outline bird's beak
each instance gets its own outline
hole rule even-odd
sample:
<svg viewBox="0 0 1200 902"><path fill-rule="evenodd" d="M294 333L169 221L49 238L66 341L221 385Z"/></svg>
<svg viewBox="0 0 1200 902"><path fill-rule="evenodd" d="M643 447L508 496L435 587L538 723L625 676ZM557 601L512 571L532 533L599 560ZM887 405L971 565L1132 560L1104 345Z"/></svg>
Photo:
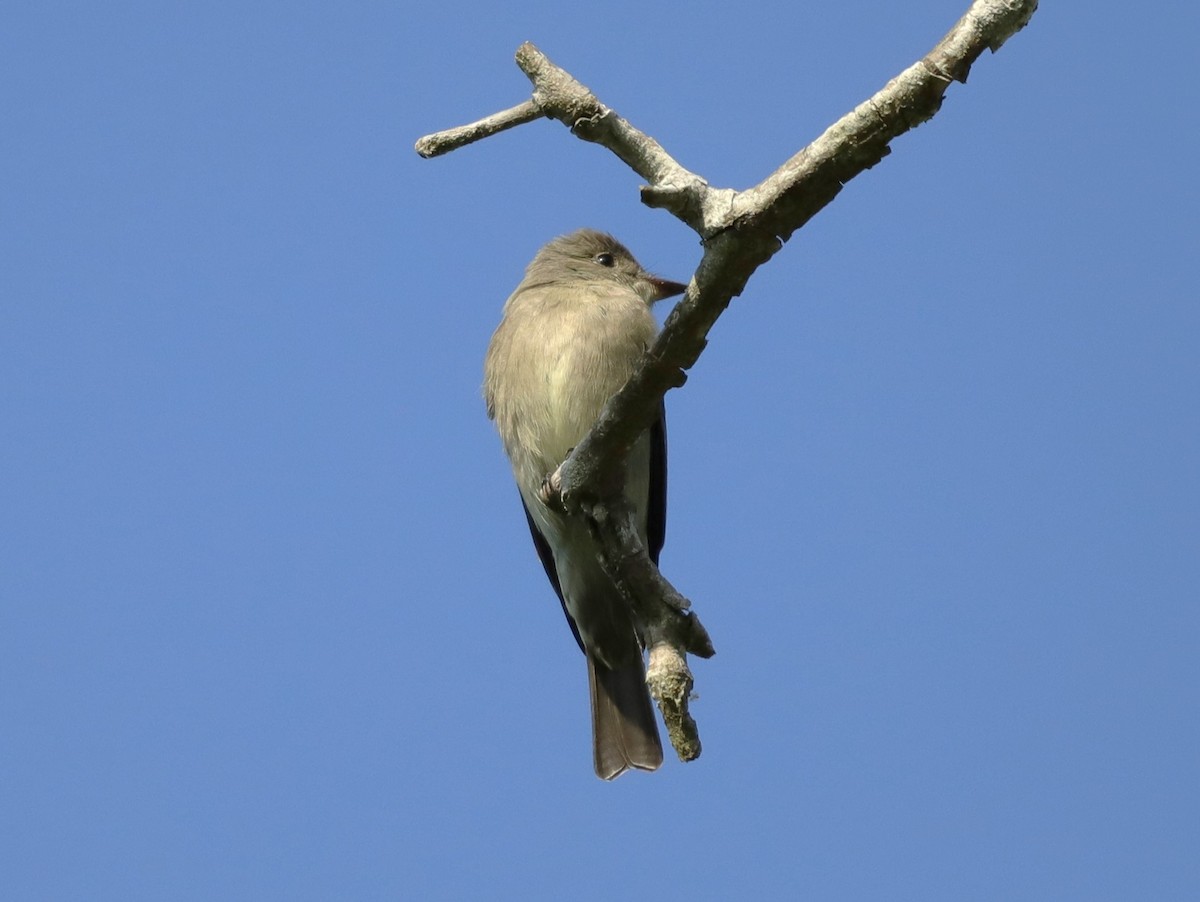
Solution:
<svg viewBox="0 0 1200 902"><path fill-rule="evenodd" d="M676 282L667 280L654 276L648 276L646 280L652 288L653 295L650 300L655 301L679 295L685 292L687 288L686 284Z"/></svg>

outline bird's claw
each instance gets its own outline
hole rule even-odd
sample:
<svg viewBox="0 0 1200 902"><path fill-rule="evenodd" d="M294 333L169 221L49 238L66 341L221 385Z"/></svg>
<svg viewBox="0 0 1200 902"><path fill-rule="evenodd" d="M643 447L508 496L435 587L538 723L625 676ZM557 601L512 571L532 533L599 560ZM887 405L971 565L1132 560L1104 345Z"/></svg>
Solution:
<svg viewBox="0 0 1200 902"><path fill-rule="evenodd" d="M557 468L554 472L544 477L538 491L538 498L545 506L556 506L561 503L561 472Z"/></svg>

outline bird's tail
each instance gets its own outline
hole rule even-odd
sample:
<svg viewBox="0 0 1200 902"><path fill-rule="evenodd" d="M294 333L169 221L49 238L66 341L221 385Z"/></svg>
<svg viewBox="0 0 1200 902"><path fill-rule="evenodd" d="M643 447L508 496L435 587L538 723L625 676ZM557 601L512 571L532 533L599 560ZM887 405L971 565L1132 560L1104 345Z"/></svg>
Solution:
<svg viewBox="0 0 1200 902"><path fill-rule="evenodd" d="M612 780L630 768L654 771L662 764L663 753L649 692L646 686L644 665L640 653L628 664L613 670L587 655L593 731L594 765L597 776L605 780Z"/></svg>

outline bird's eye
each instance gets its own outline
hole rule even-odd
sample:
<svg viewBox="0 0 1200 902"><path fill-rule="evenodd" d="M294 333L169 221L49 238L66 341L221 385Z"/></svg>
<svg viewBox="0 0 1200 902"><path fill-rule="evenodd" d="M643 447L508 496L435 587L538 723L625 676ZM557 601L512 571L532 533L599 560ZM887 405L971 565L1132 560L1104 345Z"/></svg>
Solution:
<svg viewBox="0 0 1200 902"><path fill-rule="evenodd" d="M615 264L615 260L612 254L607 252L601 252L594 257L595 262L596 262L602 266L612 268Z"/></svg>

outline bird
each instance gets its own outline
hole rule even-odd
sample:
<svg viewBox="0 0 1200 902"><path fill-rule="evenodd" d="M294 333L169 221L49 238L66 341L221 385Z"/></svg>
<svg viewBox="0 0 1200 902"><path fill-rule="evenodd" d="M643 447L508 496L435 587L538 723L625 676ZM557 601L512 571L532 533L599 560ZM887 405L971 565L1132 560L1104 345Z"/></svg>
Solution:
<svg viewBox="0 0 1200 902"><path fill-rule="evenodd" d="M626 383L659 330L650 308L657 301L684 293L686 285L654 276L641 266L626 247L609 234L583 228L550 241L538 251L506 303L485 355L483 391L488 415L494 422L512 467L534 546L587 663L595 774L609 781L632 769L654 771L662 764L663 751L645 678L644 641L638 618L599 564L597 544L584 521L568 516L543 489L544 483L588 432L609 399ZM625 488L643 542L656 565L665 539L666 489L666 414L661 403L654 423L636 442L628 454Z"/></svg>

